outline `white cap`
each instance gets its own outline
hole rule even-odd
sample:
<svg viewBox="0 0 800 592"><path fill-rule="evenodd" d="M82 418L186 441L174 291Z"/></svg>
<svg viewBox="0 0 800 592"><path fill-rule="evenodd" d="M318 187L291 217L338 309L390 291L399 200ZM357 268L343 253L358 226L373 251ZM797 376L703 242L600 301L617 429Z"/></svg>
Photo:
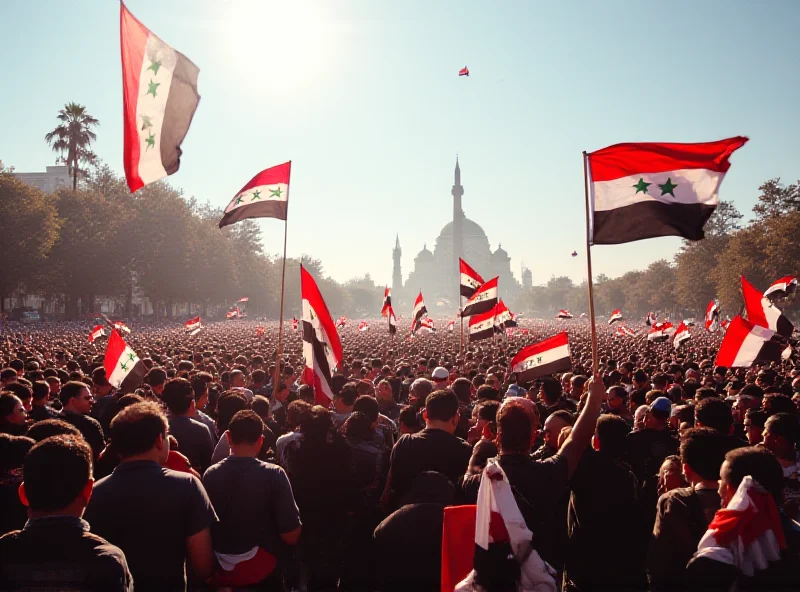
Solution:
<svg viewBox="0 0 800 592"><path fill-rule="evenodd" d="M447 380L449 377L449 373L446 368L439 366L441 367L436 367L432 373L432 378L438 381Z"/></svg>

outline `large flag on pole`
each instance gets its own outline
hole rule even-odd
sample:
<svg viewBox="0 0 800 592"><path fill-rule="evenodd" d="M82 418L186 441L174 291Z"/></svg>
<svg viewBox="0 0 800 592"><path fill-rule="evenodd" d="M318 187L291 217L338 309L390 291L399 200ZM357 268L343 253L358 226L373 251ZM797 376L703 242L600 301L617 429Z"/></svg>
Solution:
<svg viewBox="0 0 800 592"><path fill-rule="evenodd" d="M483 278L473 269L463 259L459 258L460 276L460 295L466 298L470 298L475 292L484 282Z"/></svg>
<svg viewBox="0 0 800 592"><path fill-rule="evenodd" d="M89 337L89 342L92 343L97 339L105 335L104 329L102 325L96 325L91 331Z"/></svg>
<svg viewBox="0 0 800 592"><path fill-rule="evenodd" d="M291 161L263 170L252 178L233 198L226 208L223 216L219 223L220 228L244 219L268 217L283 220L287 220L288 200L291 166Z"/></svg>
<svg viewBox="0 0 800 592"><path fill-rule="evenodd" d="M200 316L187 320L184 324L186 333L191 336L196 335L202 329L202 325Z"/></svg>
<svg viewBox="0 0 800 592"><path fill-rule="evenodd" d="M104 362L107 379L112 386L120 391L120 394L132 393L140 384L147 371L146 367L136 354L126 343L118 331L114 329L109 337Z"/></svg>
<svg viewBox="0 0 800 592"><path fill-rule="evenodd" d="M302 324L303 353L305 360L304 383L314 385L316 402L323 405L329 405L334 396L332 391L331 380L334 370L341 362L343 354L340 339L331 316L314 279L301 264Z"/></svg>
<svg viewBox="0 0 800 592"><path fill-rule="evenodd" d="M707 306L704 325L707 331L712 332L716 332L719 328L719 308L717 303L712 299Z"/></svg>
<svg viewBox="0 0 800 592"><path fill-rule="evenodd" d="M131 192L178 171L180 165L181 145L188 131L199 100L197 85L199 68L181 53L173 49L150 31L129 12L122 2L120 8L121 57L123 78L124 166L127 183Z"/></svg>
<svg viewBox="0 0 800 592"><path fill-rule="evenodd" d="M393 310L390 304L387 314L389 321L389 334L395 334L397 330L397 319Z"/></svg>
<svg viewBox="0 0 800 592"><path fill-rule="evenodd" d="M590 235L592 244L617 244L661 236L680 236L694 241L704 238L703 227L719 203L718 190L730 166L729 157L749 140L744 137L735 137L719 141L704 143L624 143L607 147L587 155L591 186L590 203L592 213Z"/></svg>
<svg viewBox="0 0 800 592"><path fill-rule="evenodd" d="M692 338L689 330L685 323L681 322L673 336L673 347L677 350L683 342L684 342Z"/></svg>
<svg viewBox="0 0 800 592"><path fill-rule="evenodd" d="M785 349L785 343L778 338L773 330L763 327L737 316L730 323L727 329L714 364L729 367L750 367L756 362L762 362L777 361L781 359L781 354Z"/></svg>
<svg viewBox="0 0 800 592"><path fill-rule="evenodd" d="M765 291L763 296L770 299L777 298L784 298L789 296L795 292L798 282L797 278L793 276L784 276L771 284L769 288Z"/></svg>
<svg viewBox="0 0 800 592"><path fill-rule="evenodd" d="M536 378L571 369L570 351L567 331L535 344L529 345L518 352L511 362L511 373L517 373L517 379L519 383L528 382Z"/></svg>
<svg viewBox="0 0 800 592"><path fill-rule="evenodd" d="M498 301L498 276L481 285L474 293L465 304L462 314L462 316L467 317L472 315L484 313L493 310Z"/></svg>
<svg viewBox="0 0 800 592"><path fill-rule="evenodd" d="M391 292L389 286L385 287L385 291L383 303L381 311L381 316L386 317L391 309Z"/></svg>
<svg viewBox="0 0 800 592"><path fill-rule="evenodd" d="M412 317L411 334L415 333L421 326L422 317L427 314L427 309L424 302L421 290L417 298L416 298L413 310Z"/></svg>
<svg viewBox="0 0 800 592"><path fill-rule="evenodd" d="M468 330L468 338L469 342L490 338L494 335L495 327L495 310L493 307L491 310L470 316Z"/></svg>
<svg viewBox="0 0 800 592"><path fill-rule="evenodd" d="M782 336L787 338L791 337L794 327L787 317L766 297L741 275L741 284L745 307L749 321L757 325L768 328Z"/></svg>

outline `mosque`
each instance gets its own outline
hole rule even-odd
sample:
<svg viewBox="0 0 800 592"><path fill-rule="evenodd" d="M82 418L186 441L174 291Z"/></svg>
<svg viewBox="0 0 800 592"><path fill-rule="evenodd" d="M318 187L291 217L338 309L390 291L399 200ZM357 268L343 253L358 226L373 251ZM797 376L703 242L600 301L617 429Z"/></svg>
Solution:
<svg viewBox="0 0 800 592"><path fill-rule="evenodd" d="M499 296L509 302L523 289L511 272L510 256L499 244L495 251L491 250L489 240L480 225L465 216L462 207L463 187L461 183L461 170L457 159L455 167L455 176L451 194L453 198L453 219L444 226L435 241L433 251L424 246L414 259L414 265L404 285L402 277L401 264L402 252L398 235L393 253L392 301L407 307L411 306L421 288L429 313L435 317L436 312L453 312L460 304L459 287L460 283L459 258L463 258L486 281L499 275ZM524 284L530 283L530 271L526 269L522 272Z"/></svg>

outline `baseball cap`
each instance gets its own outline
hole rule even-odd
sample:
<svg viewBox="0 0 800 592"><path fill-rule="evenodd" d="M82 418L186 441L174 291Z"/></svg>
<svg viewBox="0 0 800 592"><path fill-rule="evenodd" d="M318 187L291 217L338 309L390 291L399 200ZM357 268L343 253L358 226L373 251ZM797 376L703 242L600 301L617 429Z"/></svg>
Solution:
<svg viewBox="0 0 800 592"><path fill-rule="evenodd" d="M650 406L650 411L657 411L669 415L671 411L672 405L671 400L666 397L657 397Z"/></svg>
<svg viewBox="0 0 800 592"><path fill-rule="evenodd" d="M511 384L508 388L505 395L507 397L520 397L524 396L528 392L524 388L516 384Z"/></svg>
<svg viewBox="0 0 800 592"><path fill-rule="evenodd" d="M439 366L433 370L432 375L433 380L437 381L441 381L449 379L449 374L448 370L443 367Z"/></svg>

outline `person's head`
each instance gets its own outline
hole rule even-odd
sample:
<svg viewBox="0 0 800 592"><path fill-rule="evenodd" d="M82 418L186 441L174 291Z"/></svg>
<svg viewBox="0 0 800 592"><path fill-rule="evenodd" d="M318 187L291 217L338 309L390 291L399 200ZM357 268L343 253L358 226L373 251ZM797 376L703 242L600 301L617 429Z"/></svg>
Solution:
<svg viewBox="0 0 800 592"><path fill-rule="evenodd" d="M698 427L689 429L681 433L680 456L683 473L689 483L694 484L704 481L717 481L720 468L730 447L725 436L716 430L708 427Z"/></svg>
<svg viewBox="0 0 800 592"><path fill-rule="evenodd" d="M345 421L341 429L341 431L348 440L354 443L364 442L370 439L373 433L372 423L366 414L358 410L354 410Z"/></svg>
<svg viewBox="0 0 800 592"><path fill-rule="evenodd" d="M167 373L163 368L155 367L148 371L143 380L144 383L150 386L153 393L160 396L162 394L167 378Z"/></svg>
<svg viewBox="0 0 800 592"><path fill-rule="evenodd" d="M451 388L456 395L461 404L469 404L471 395L472 387L471 383L468 378L458 377L452 383Z"/></svg>
<svg viewBox="0 0 800 592"><path fill-rule="evenodd" d="M341 391L334 396L334 407L337 413L344 413L351 412L354 404L359 395L357 384L356 382L348 382L342 387Z"/></svg>
<svg viewBox="0 0 800 592"><path fill-rule="evenodd" d="M749 444L752 446L759 444L763 441L763 431L767 417L764 411L760 409L750 409L745 413L744 422L745 433Z"/></svg>
<svg viewBox="0 0 800 592"><path fill-rule="evenodd" d="M165 414L157 403L149 401L145 401L128 406L117 414L111 422L110 427L110 440L123 461L143 459L153 460L165 465L169 453L168 430L168 422Z"/></svg>
<svg viewBox="0 0 800 592"><path fill-rule="evenodd" d="M209 381L208 378L212 378L210 374L202 372L193 376L190 381L195 401L196 408L200 409L204 408L208 400L209 393L208 388Z"/></svg>
<svg viewBox="0 0 800 592"><path fill-rule="evenodd" d="M731 410L727 403L723 400L717 397L712 397L703 399L695 405L695 425L698 427L708 427L716 430L723 434L728 435L732 434L733 430L733 418Z"/></svg>
<svg viewBox="0 0 800 592"><path fill-rule="evenodd" d="M778 506L782 505L784 479L782 468L776 456L764 447L754 446L734 449L727 453L720 469L719 493L721 500L721 507L725 508L730 502L744 478L749 476L770 493Z"/></svg>
<svg viewBox="0 0 800 592"><path fill-rule="evenodd" d="M628 426L624 419L618 416L609 414L604 414L598 418L594 435L592 439L592 447L597 451L603 454L616 458L620 458L624 456L626 451L626 439L629 432Z"/></svg>
<svg viewBox="0 0 800 592"><path fill-rule="evenodd" d="M499 392L502 386L502 380L500 376L496 373L489 373L486 378L485 383L493 388Z"/></svg>
<svg viewBox="0 0 800 592"><path fill-rule="evenodd" d="M550 377L546 377L541 381L539 393L543 401L547 405L551 405L557 402L562 394L561 384L557 379Z"/></svg>
<svg viewBox="0 0 800 592"><path fill-rule="evenodd" d="M64 409L72 412L87 415L91 411L94 401L94 399L87 384L79 381L69 381L61 387L59 396Z"/></svg>
<svg viewBox="0 0 800 592"><path fill-rule="evenodd" d="M162 395L162 399L171 413L176 416L193 415L195 410L195 402L194 391L191 382L184 378L172 378L166 382Z"/></svg>
<svg viewBox="0 0 800 592"><path fill-rule="evenodd" d="M638 369L632 373L632 378L633 386L635 390L646 390L649 386L649 382L647 374L643 369Z"/></svg>
<svg viewBox="0 0 800 592"><path fill-rule="evenodd" d="M394 402L392 386L388 380L384 379L378 383L376 391L376 398L380 405L385 408L392 405Z"/></svg>
<svg viewBox="0 0 800 592"><path fill-rule="evenodd" d="M9 471L21 468L26 455L36 442L30 437L19 435L14 435L7 433L0 433L0 475L6 475Z"/></svg>
<svg viewBox="0 0 800 592"><path fill-rule="evenodd" d="M23 378L5 387L5 390L17 396L21 401L25 410L29 412L31 408L32 392L32 386L30 382Z"/></svg>
<svg viewBox="0 0 800 592"><path fill-rule="evenodd" d="M797 415L797 409L790 397L782 394L766 394L763 399L763 408L768 417L780 413L786 413L794 415Z"/></svg>
<svg viewBox="0 0 800 592"><path fill-rule="evenodd" d="M412 434L418 432L420 429L420 424L416 409L410 405L405 405L400 411L398 415L398 426L401 435L408 434Z"/></svg>
<svg viewBox="0 0 800 592"><path fill-rule="evenodd" d="M685 486L685 482L683 477L680 457L673 455L666 458L663 462L659 470L659 493L662 494L677 488Z"/></svg>
<svg viewBox="0 0 800 592"><path fill-rule="evenodd" d="M411 385L409 393L409 404L413 406L418 410L424 407L427 398L433 391L433 384L431 381L424 378L417 378Z"/></svg>
<svg viewBox="0 0 800 592"><path fill-rule="evenodd" d="M297 400L290 403L287 408L286 420L288 429L293 430L297 429L308 417L313 406L313 405L303 400Z"/></svg>
<svg viewBox="0 0 800 592"><path fill-rule="evenodd" d="M368 395L361 395L356 400L353 406L353 412L357 411L363 413L368 418L373 429L377 426L379 415L379 405L376 399Z"/></svg>
<svg viewBox="0 0 800 592"><path fill-rule="evenodd" d="M637 407L634 413L634 418L633 431L640 431L645 429L649 410L649 406L645 405L641 405Z"/></svg>
<svg viewBox="0 0 800 592"><path fill-rule="evenodd" d="M21 434L25 432L24 427L27 421L27 413L22 402L18 396L9 392L5 391L0 394L0 424L9 424L20 427Z"/></svg>
<svg viewBox="0 0 800 592"><path fill-rule="evenodd" d="M646 428L650 429L661 430L666 429L671 412L672 403L667 397L658 397L650 404L648 410L645 421Z"/></svg>
<svg viewBox="0 0 800 592"><path fill-rule="evenodd" d="M738 395L734 401L731 410L734 422L739 425L743 424L746 412L750 409L757 408L759 405L759 401L753 397L745 395Z"/></svg>
<svg viewBox="0 0 800 592"><path fill-rule="evenodd" d="M628 394L625 388L619 385L613 385L607 391L607 402L610 409L614 411L622 411L626 409L627 405Z"/></svg>
<svg viewBox="0 0 800 592"><path fill-rule="evenodd" d="M94 483L92 471L92 450L83 438L65 435L59 435L44 439L33 446L26 456L23 465L23 482L18 492L22 503L28 507L32 516L39 516L55 514L66 514L80 517L89 501Z"/></svg>
<svg viewBox="0 0 800 592"><path fill-rule="evenodd" d="M543 434L544 444L551 449L558 450L558 439L562 429L567 426L573 426L574 420L572 414L565 410L558 410L548 416L544 423Z"/></svg>
<svg viewBox="0 0 800 592"><path fill-rule="evenodd" d="M228 426L227 432L232 454L235 456L241 456L256 457L260 451L264 440L264 423L260 416L252 410L242 410L234 414Z"/></svg>
<svg viewBox="0 0 800 592"><path fill-rule="evenodd" d="M18 378L18 374L17 370L11 367L7 367L0 370L0 385L4 387L12 383L16 382Z"/></svg>
<svg viewBox="0 0 800 592"><path fill-rule="evenodd" d="M81 432L71 424L59 419L49 419L37 422L30 426L27 431L26 436L38 442L40 442L49 437L61 435L68 435L83 438Z"/></svg>
<svg viewBox="0 0 800 592"><path fill-rule="evenodd" d="M431 374L432 381L434 385L434 390L438 390L447 388L449 381L449 373L446 368L440 366L435 368Z"/></svg>
<svg viewBox="0 0 800 592"><path fill-rule="evenodd" d="M231 372L230 377L230 388L245 388L245 374L242 370L236 369Z"/></svg>
<svg viewBox="0 0 800 592"><path fill-rule="evenodd" d="M315 396L314 387L310 385L304 384L298 387L297 392L298 399L306 402L312 406L315 402Z"/></svg>
<svg viewBox="0 0 800 592"><path fill-rule="evenodd" d="M91 376L93 393L98 397L107 396L113 389L112 385L108 382L105 368L101 366L93 369Z"/></svg>
<svg viewBox="0 0 800 592"><path fill-rule="evenodd" d="M795 447L800 437L800 425L797 420L796 416L786 413L778 413L767 418L763 432L763 442L765 447L782 460L793 460L796 456Z"/></svg>
<svg viewBox="0 0 800 592"><path fill-rule="evenodd" d="M570 381L570 398L575 400L579 400L583 392L584 386L588 380L587 376L581 375L573 375Z"/></svg>
<svg viewBox="0 0 800 592"><path fill-rule="evenodd" d="M235 413L247 408L248 404L245 395L237 391L226 391L220 397L217 404L217 420L218 434L227 430L229 423Z"/></svg>
<svg viewBox="0 0 800 592"><path fill-rule="evenodd" d="M652 385L654 390L662 391L662 393L666 392L668 381L669 379L667 375L663 373L658 373L653 376L652 381Z"/></svg>
<svg viewBox="0 0 800 592"><path fill-rule="evenodd" d="M528 454L538 434L539 428L539 416L536 406L530 400L519 398L506 399L497 414L497 425L498 431L497 440L500 450L505 453Z"/></svg>
<svg viewBox="0 0 800 592"><path fill-rule="evenodd" d="M46 405L50 394L49 386L45 381L41 380L33 383L32 392L33 393L32 402L33 406L41 407Z"/></svg>
<svg viewBox="0 0 800 592"><path fill-rule="evenodd" d="M423 414L427 427L444 430L452 434L458 425L460 419L459 410L459 403L455 394L449 390L439 390L432 393L427 397Z"/></svg>

